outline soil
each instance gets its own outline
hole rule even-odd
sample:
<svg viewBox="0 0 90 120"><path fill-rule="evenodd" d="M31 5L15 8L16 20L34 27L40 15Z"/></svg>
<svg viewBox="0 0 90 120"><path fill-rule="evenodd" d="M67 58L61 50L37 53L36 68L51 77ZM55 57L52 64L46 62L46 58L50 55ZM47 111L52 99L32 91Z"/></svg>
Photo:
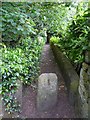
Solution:
<svg viewBox="0 0 90 120"><path fill-rule="evenodd" d="M23 90L22 103L22 110L20 116L20 118L76 118L73 106L70 105L69 102L67 94L67 90L65 86L63 78L56 62L49 44L46 44L43 49L40 63L40 74L45 73L56 73L56 74L58 77L58 100L57 104L52 110L44 111L41 112L37 111L36 104L37 88L37 82L34 86L34 84L31 86L24 86Z"/></svg>

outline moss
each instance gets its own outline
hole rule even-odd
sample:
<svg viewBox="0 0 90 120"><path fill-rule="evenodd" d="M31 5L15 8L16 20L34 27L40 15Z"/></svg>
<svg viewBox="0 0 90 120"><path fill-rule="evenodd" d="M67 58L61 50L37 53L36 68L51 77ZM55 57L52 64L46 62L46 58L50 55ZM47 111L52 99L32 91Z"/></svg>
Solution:
<svg viewBox="0 0 90 120"><path fill-rule="evenodd" d="M88 70L88 66L89 68L88 64L84 63L82 65L82 74L81 74L83 78L85 88L88 89L89 81L89 77L87 72Z"/></svg>
<svg viewBox="0 0 90 120"><path fill-rule="evenodd" d="M84 63L82 63L82 67L85 72L88 68L88 64Z"/></svg>
<svg viewBox="0 0 90 120"><path fill-rule="evenodd" d="M79 81L77 80L73 80L75 81L71 82L70 89L71 91L76 92L77 92L79 84Z"/></svg>

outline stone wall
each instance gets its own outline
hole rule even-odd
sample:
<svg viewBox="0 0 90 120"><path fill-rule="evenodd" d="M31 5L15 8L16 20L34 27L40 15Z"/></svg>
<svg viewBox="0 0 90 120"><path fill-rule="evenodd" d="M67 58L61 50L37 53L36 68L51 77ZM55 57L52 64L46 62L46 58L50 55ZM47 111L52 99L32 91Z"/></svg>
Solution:
<svg viewBox="0 0 90 120"><path fill-rule="evenodd" d="M77 74L73 67L69 61L69 59L61 52L60 48L59 48L55 45L52 43L51 42L51 47L52 49L57 62L61 70L63 77L64 78L68 93L70 103L74 106L76 114L79 118L87 118L89 117L90 119L90 113L89 115L90 111L90 51L88 52L86 51L85 57L85 61L82 65L82 67L80 73L80 78Z"/></svg>
<svg viewBox="0 0 90 120"><path fill-rule="evenodd" d="M52 44L51 43L51 47L52 49L56 60L62 73L63 77L64 78L67 89L68 95L69 100L71 105L73 105L75 108L75 110L78 114L77 110L78 112L78 104L77 106L78 102L77 103L78 99L78 92L79 80L79 76L78 75L69 61L69 60L61 51L56 45Z"/></svg>
<svg viewBox="0 0 90 120"><path fill-rule="evenodd" d="M79 99L80 103L81 113L80 113L83 118L88 118L90 110L89 105L90 107L90 51L87 51L85 55L85 61L86 62L82 63L82 67L80 73L79 89Z"/></svg>

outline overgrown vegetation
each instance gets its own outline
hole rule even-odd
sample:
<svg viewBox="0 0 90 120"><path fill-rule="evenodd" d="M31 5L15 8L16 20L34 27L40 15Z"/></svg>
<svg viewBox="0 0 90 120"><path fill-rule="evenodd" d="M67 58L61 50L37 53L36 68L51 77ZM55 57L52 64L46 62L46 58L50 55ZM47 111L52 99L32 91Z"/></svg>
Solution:
<svg viewBox="0 0 90 120"><path fill-rule="evenodd" d="M19 3L3 3L2 6L2 10L1 8L2 14L2 42L9 44L10 43L11 45L16 43L21 39L25 38L31 35L31 34L35 35L35 29L33 28L35 25L35 24L32 19L28 17L24 10L21 9L26 6L21 3L17 4Z"/></svg>
<svg viewBox="0 0 90 120"><path fill-rule="evenodd" d="M40 46L42 46L44 42L40 43L39 43L37 39L32 41L31 38L25 38L27 39L20 40L20 45L19 45L16 47L11 49L9 46L8 48L4 45L1 46L5 48L0 49L2 50L2 67L1 65L2 69L1 68L2 76L2 84L1 82L2 87L2 91L3 99L5 102L6 108L7 106L6 110L9 112L13 112L17 110L16 107L17 105L11 102L14 100L14 95L12 98L12 95L16 92L18 85L18 81L16 80L20 80L23 84L29 84L38 77L39 71L39 61L42 47Z"/></svg>
<svg viewBox="0 0 90 120"><path fill-rule="evenodd" d="M90 46L88 36L89 36L90 28L88 21L88 17L85 16L88 16L89 11L88 6L85 6L86 3L81 2L77 7L75 15L74 15L72 20L67 24L66 31L65 29L63 33L62 31L62 37L56 39L56 37L52 37L51 39L51 43L52 42L58 45L65 55L69 58L71 62L74 66L78 73L79 73L80 67L81 67L81 63L84 62L85 52L86 50L90 50Z"/></svg>
<svg viewBox="0 0 90 120"><path fill-rule="evenodd" d="M73 3L71 2L64 2L60 3L48 2L35 3L27 2L4 2L2 3L2 7L0 10L2 14L1 20L2 20L1 28L2 34L2 41L0 44L0 52L2 52L2 62L0 61L1 65L2 81L0 84L1 89L0 87L0 93L3 95L3 99L5 103L6 109L9 113L11 113L18 110L17 109L18 105L15 99L15 102L13 94L16 92L18 86L17 81L20 80L24 84L29 84L38 77L40 56L42 48L45 43L46 39L45 32L46 34L49 39L52 35L51 41L58 45L70 60L75 67L79 69L79 65L84 61L84 51L90 49L88 38L88 34L90 33L90 27L88 23L88 18L87 20L88 13L87 4L80 3L80 5L78 5L77 10ZM72 10L74 11L74 14L71 14Z"/></svg>
<svg viewBox="0 0 90 120"><path fill-rule="evenodd" d="M13 113L14 111L18 111L19 104L18 104L16 99L14 95L18 87L18 80L19 80L24 84L30 85L30 83L38 77L39 71L39 62L41 54L41 51L44 44L44 37L40 42L40 37L39 39L37 35L36 37L36 31L38 31L34 28L35 26L35 24L31 18L27 16L27 15L24 10L25 10L25 7L22 11L22 7L23 7L26 5L21 3L18 6L18 3L3 3L2 10L1 8L2 14L2 43L0 43L0 52L2 52L2 62L0 66L1 66L2 79L2 83L0 83L0 87L3 89L0 89L0 94L4 95L3 96L4 105L6 106L6 111L8 111L8 113Z"/></svg>

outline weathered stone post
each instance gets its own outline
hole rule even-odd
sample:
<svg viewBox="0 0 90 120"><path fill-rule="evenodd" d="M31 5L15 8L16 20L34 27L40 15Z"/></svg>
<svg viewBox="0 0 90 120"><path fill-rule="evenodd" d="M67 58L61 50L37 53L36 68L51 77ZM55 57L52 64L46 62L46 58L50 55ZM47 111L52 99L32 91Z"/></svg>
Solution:
<svg viewBox="0 0 90 120"><path fill-rule="evenodd" d="M55 106L57 102L57 78L56 74L52 73L43 73L45 74L41 74L39 77L38 81L38 85L37 100L37 109L40 111L45 111L49 110Z"/></svg>

